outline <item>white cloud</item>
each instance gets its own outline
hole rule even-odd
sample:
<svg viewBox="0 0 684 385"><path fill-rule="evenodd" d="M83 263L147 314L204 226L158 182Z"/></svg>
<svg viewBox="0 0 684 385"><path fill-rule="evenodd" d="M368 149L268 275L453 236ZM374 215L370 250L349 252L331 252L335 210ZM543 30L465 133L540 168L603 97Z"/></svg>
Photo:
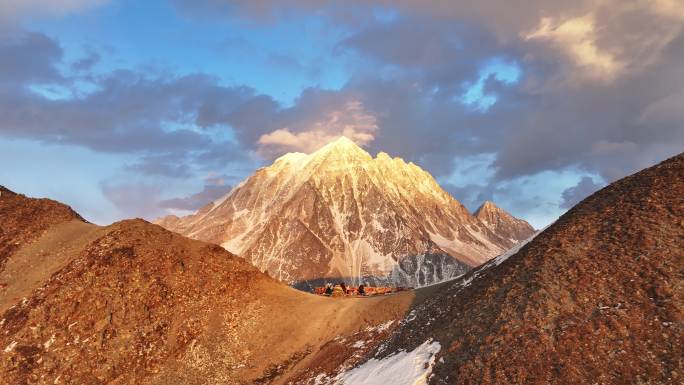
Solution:
<svg viewBox="0 0 684 385"><path fill-rule="evenodd" d="M583 16L560 21L549 18L542 18L538 28L534 31L524 36L526 40L539 39L550 41L566 53L584 72L592 77L608 81L612 80L624 69L624 64L617 60L614 54L597 46L596 22L593 14L589 13Z"/></svg>
<svg viewBox="0 0 684 385"><path fill-rule="evenodd" d="M684 3L680 0L643 0L639 3L651 9L655 13L661 16L675 19L684 20Z"/></svg>
<svg viewBox="0 0 684 385"><path fill-rule="evenodd" d="M363 147L373 141L378 130L377 118L365 109L360 101L353 100L344 104L341 108L327 113L323 119L312 122L306 127L298 127L298 131L287 127L279 129L263 135L258 139L259 147L258 152L265 157L270 157L286 151L299 151L308 153L312 152L340 136L345 136Z"/></svg>
<svg viewBox="0 0 684 385"><path fill-rule="evenodd" d="M609 83L628 72L641 71L657 61L670 42L684 29L684 2L677 0L641 0L628 2L607 0L595 3L583 13L576 13L577 16L559 15L555 17L542 17L534 30L519 34L524 40L546 42L558 49L569 61L573 79L582 78ZM634 20L639 20L639 26L635 26Z"/></svg>

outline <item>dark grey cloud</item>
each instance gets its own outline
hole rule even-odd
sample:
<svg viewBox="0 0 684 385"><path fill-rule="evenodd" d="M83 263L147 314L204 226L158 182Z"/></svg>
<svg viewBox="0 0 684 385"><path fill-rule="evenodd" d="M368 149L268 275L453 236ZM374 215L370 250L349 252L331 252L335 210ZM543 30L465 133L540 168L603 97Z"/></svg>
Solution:
<svg viewBox="0 0 684 385"><path fill-rule="evenodd" d="M71 64L71 68L76 71L89 71L97 64L101 61L101 55L96 51L90 48L86 50L85 56Z"/></svg>
<svg viewBox="0 0 684 385"><path fill-rule="evenodd" d="M516 31L506 41L501 39L500 28L491 25L499 17L488 13L486 7L470 9L487 23L473 30L462 24L460 36L484 36L486 38L463 39L465 47L482 42L486 49L465 50L474 64L497 53L518 62L524 74L520 84L511 87L491 78L485 84L485 94L497 96L499 101L485 114L463 112L463 106L453 103L454 94L463 90L453 87L473 78L475 65L461 67L458 56L449 57L445 52L459 53L433 34L410 33L418 30L422 18L394 22L358 33L343 43L385 65L405 66L408 69L388 81L378 81L377 77L359 79L351 87L372 102L372 110L381 112L381 130L374 145L388 150L405 138L417 152L404 155L412 159L421 158L435 174L447 173L450 166L445 159L449 155L466 156L473 152L492 152L497 154L495 182L572 166L595 173L611 181L684 150L684 131L675 106L683 104L682 29L669 16L659 18L668 28L658 28L661 33L632 30L629 38L623 33L632 15L614 14L620 21L607 22L607 15L596 11L596 36L589 35L582 38L596 40L596 50L617 51L615 60L624 64L614 75L593 75L592 68L583 70L593 76L604 76L604 78L584 78L570 54L554 43L531 41L520 36L537 28L542 16L529 21L527 15L514 23L511 19L503 23ZM425 9L433 6L443 11L441 16L424 21L424 31L438 31L440 21L462 20L458 13L426 1ZM571 7L556 9L558 17L567 16L571 23L583 22L586 9ZM641 9L640 16L653 19L653 9ZM440 46L440 55L429 55L431 45ZM452 62L447 77L438 74ZM489 28L490 36L479 30ZM653 40L653 48L643 42ZM648 59L648 66L637 59ZM637 43L620 40L634 38ZM584 63L585 67L602 63Z"/></svg>
<svg viewBox="0 0 684 385"><path fill-rule="evenodd" d="M503 100L515 100L518 108L506 106L508 110L492 109L492 118L507 124L511 132L498 150L497 165L500 178L509 178L550 169L558 169L574 165L593 172L598 172L606 181L611 181L684 150L684 132L681 121L668 113L667 107L652 115L653 106L661 101L664 106L684 102L680 94L684 87L684 69L675 63L681 59L684 48L684 37L681 33L663 51L660 61L623 79L617 79L609 84L587 83L579 87L567 87L543 89L522 87L509 89L504 93Z"/></svg>
<svg viewBox="0 0 684 385"><path fill-rule="evenodd" d="M583 177L576 186L570 188L563 191L561 198L562 200L559 206L564 209L568 209L574 206L585 198L603 187L603 184L595 183L591 177Z"/></svg>
<svg viewBox="0 0 684 385"><path fill-rule="evenodd" d="M423 159L432 171L439 174L448 172L449 164L443 160L450 155L462 156L479 151L497 152L497 180L506 180L543 171L575 167L599 174L610 181L682 150L684 142L680 113L684 86L681 66L683 6L664 2L576 1L526 1L503 7L499 1L457 2L430 1L320 2L292 0L250 2L236 1L184 2L183 9L209 9L227 17L244 16L260 19L287 18L299 13L328 16L332 22L344 23L354 18L338 17L342 7L370 10L378 6L396 12L387 20L370 17L357 24L343 24L353 32L336 47L356 53L364 62L355 72L353 80L338 93L343 95L352 94L378 115L381 128L372 146L416 160ZM493 56L501 56L518 62L523 70L522 83L513 87L491 80L485 86L487 94L497 95L500 101L486 114L469 113L454 100L463 90L463 81L473 81L483 60ZM306 110L302 105L280 116ZM400 142L410 142L412 149L408 150ZM648 24L644 29L634 26Z"/></svg>
<svg viewBox="0 0 684 385"><path fill-rule="evenodd" d="M192 170L186 160L180 161L175 154L154 154L140 157L137 161L123 166L127 170L146 175L155 176L161 176L173 178L188 178L192 176Z"/></svg>
<svg viewBox="0 0 684 385"><path fill-rule="evenodd" d="M164 200L160 202L160 206L164 208L171 209L188 210L192 211L197 210L202 207L215 200L220 198L226 194L231 190L232 186L220 184L205 184L202 191L183 197Z"/></svg>
<svg viewBox="0 0 684 385"><path fill-rule="evenodd" d="M460 28L456 25L439 23L429 23L424 19L402 17L387 23L380 23L361 30L340 42L340 46L354 49L362 55L372 59L383 65L394 65L410 69L423 70L443 66L447 63L454 65L459 65L463 62L456 59L466 57L463 36L464 28Z"/></svg>
<svg viewBox="0 0 684 385"><path fill-rule="evenodd" d="M354 51L362 57L383 67L395 68L406 75L421 79L423 86L438 87L440 96L454 96L462 91L461 86L463 81L477 76L478 68L484 60L497 56L511 56L510 48L499 43L491 33L465 20L454 22L446 22L413 15L396 17L388 22L374 23L356 32L340 42L337 48Z"/></svg>
<svg viewBox="0 0 684 385"><path fill-rule="evenodd" d="M16 88L29 83L60 83L64 80L57 67L62 58L63 52L58 43L41 33L22 33L14 32L0 39L0 85L1 89Z"/></svg>
<svg viewBox="0 0 684 385"><path fill-rule="evenodd" d="M235 114L262 100L273 103L270 97L258 95L250 88L240 86L232 87L221 86L219 79L203 74L192 74L183 76L159 75L129 70L117 70L107 74L97 76L86 72L99 60L99 55L91 55L72 64L88 76L64 77L57 68L63 61L63 53L57 42L43 34L18 32L13 39L0 40L0 118L0 134L6 137L29 139L52 144L78 145L98 152L133 155L138 158L125 166L126 170L143 174L180 178L188 178L195 169L202 170L222 168L227 162L247 160L249 150L223 138L230 127L230 119L220 119L225 115ZM54 88L77 97L50 98L34 88L37 84L44 89ZM78 89L78 81L86 78L94 91L84 92Z"/></svg>

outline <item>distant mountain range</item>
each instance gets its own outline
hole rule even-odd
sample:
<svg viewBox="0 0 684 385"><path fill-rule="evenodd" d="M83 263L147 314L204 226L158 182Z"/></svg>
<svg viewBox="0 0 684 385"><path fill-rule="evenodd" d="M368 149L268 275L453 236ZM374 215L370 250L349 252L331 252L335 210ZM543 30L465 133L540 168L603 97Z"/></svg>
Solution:
<svg viewBox="0 0 684 385"><path fill-rule="evenodd" d="M365 282L406 286L422 286L457 276L507 250L533 234L534 230L527 222L513 217L488 201L473 215L439 186L431 175L415 165L381 152L375 158L347 138L342 137L311 154L289 153L279 158L270 166L259 169L222 199L208 204L195 214L185 217L167 216L155 222L171 230L190 237L218 244L247 260L273 277L296 286L319 284L323 281L344 279L352 283Z"/></svg>

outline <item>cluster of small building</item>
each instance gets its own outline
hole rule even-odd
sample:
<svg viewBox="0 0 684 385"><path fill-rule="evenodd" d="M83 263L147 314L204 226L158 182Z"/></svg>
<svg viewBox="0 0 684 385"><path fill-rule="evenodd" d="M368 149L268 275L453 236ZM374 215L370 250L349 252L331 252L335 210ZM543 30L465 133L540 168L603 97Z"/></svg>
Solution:
<svg viewBox="0 0 684 385"><path fill-rule="evenodd" d="M314 288L314 293L318 295L322 295L335 297L344 296L367 296L384 295L413 289L409 287L377 287L361 285L357 286L347 286L345 283L331 284L330 283L325 286Z"/></svg>

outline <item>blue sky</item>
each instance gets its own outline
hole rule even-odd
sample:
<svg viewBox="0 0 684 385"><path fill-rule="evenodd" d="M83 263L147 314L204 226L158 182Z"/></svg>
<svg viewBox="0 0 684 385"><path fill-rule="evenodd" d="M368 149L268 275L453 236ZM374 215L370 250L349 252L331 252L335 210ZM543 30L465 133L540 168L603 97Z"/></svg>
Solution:
<svg viewBox="0 0 684 385"><path fill-rule="evenodd" d="M144 68L152 72L168 72L176 74L205 73L219 77L225 85L246 85L271 96L284 103L292 103L304 87L317 86L328 88L340 88L349 77L342 61L330 54L329 49L344 35L344 31L334 28L315 17L300 17L297 22L260 24L248 20L232 19L226 20L207 17L198 19L182 15L167 1L154 0L145 2L126 0L93 9L89 12L73 14L58 18L40 18L27 23L29 29L39 31L58 38L68 62L75 61L87 55L90 49L107 56L96 68L99 73L121 68Z"/></svg>
<svg viewBox="0 0 684 385"><path fill-rule="evenodd" d="M491 200L539 228L551 222L580 199L609 182L682 151L684 144L681 110L684 95L684 75L676 60L683 51L684 8L661 9L654 3L623 10L619 2L577 3L560 1L549 7L522 6L503 15L487 1L447 4L437 1L378 2L330 1L321 6L302 0L227 1L37 0L25 5L0 5L0 163L0 184L31 196L46 196L68 203L88 219L103 224L133 216L151 218L170 213L185 214L222 194L259 167L287 151L308 151L345 132L371 153L382 151L411 160L431 172L446 189L473 211L483 200ZM630 22L633 13L640 14L658 30L635 29ZM610 8L611 23L604 17Z"/></svg>

